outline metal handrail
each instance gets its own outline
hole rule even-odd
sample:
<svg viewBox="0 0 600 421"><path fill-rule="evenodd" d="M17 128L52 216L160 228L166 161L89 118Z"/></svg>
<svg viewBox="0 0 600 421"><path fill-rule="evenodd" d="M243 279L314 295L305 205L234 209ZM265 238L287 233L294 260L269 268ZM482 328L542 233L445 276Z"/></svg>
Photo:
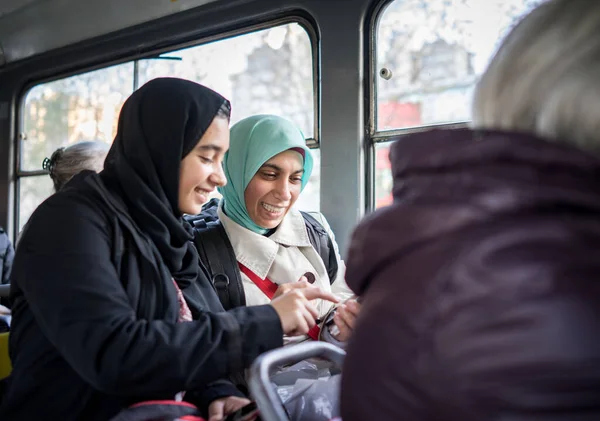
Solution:
<svg viewBox="0 0 600 421"><path fill-rule="evenodd" d="M342 367L346 352L340 348L325 342L306 342L296 345L291 345L267 352L258 357L252 365L250 371L250 377L248 383L249 389L260 411L260 416L263 421L280 421L287 420L288 417L281 401L270 382L270 374L272 369L277 366L294 363L310 358L322 358L333 362L338 368Z"/></svg>

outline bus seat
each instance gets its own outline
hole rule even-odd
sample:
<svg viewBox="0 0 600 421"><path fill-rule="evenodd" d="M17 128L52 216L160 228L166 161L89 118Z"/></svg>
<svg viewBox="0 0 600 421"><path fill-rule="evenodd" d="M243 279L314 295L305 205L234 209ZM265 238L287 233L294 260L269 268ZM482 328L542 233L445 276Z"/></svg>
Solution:
<svg viewBox="0 0 600 421"><path fill-rule="evenodd" d="M9 346L8 341L9 333L0 333L0 380L4 379L4 378L8 377L12 369L12 367L9 355Z"/></svg>

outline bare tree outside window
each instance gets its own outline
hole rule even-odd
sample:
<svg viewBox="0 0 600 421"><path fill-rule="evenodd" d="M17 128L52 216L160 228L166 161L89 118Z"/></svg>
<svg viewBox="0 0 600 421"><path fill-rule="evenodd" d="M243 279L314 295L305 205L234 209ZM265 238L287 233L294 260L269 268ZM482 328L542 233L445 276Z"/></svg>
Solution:
<svg viewBox="0 0 600 421"><path fill-rule="evenodd" d="M443 123L464 122L471 120L471 104L475 84L506 34L519 19L544 0L395 0L384 9L377 28L376 47L376 131L384 133L389 130L432 125ZM392 202L391 191L392 182L388 154L389 144L381 143L376 146L376 180L375 191L377 207L388 205ZM378 75L382 68L391 72L391 77L383 78Z"/></svg>
<svg viewBox="0 0 600 421"><path fill-rule="evenodd" d="M312 43L305 29L297 23L290 23L160 55L98 70L38 85L31 89L25 98L23 110L23 131L20 143L21 157L19 171L40 171L42 160L59 147L85 140L94 140L112 143L116 131L119 113L123 103L133 90L154 78L167 76L183 78L201 83L219 92L232 101L232 123L251 115L263 113L277 114L290 119L300 126L307 138L314 138L314 93ZM19 180L19 230L24 225L36 207L53 192L49 176L21 176ZM309 183L297 205L304 210L319 210L320 176L320 155L317 150L312 154L315 158L315 169Z"/></svg>

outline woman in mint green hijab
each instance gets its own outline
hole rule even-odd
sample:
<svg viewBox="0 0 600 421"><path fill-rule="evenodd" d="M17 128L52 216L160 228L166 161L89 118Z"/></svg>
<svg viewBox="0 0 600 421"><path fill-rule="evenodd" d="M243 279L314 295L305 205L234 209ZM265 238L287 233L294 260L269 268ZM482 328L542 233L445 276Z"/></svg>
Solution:
<svg viewBox="0 0 600 421"><path fill-rule="evenodd" d="M313 158L305 143L305 137L298 127L288 120L281 117L270 115L256 115L240 121L231 128L230 148L225 157L223 165L228 184L218 190L223 196L223 205L226 215L240 225L256 233L263 234L276 227L296 200L310 178L313 166ZM295 175L299 182L289 185L290 195L278 196L275 190L267 200L274 203L267 203L269 209L247 207L246 189L257 173L265 163L278 155L287 152L281 161L292 167L289 176ZM268 216L268 212L279 205L285 205L278 208L270 221L263 221ZM267 177L275 178L275 170L284 170L278 165ZM285 175L278 171L277 176ZM274 188L287 188L281 185ZM267 215L262 215L263 209ZM260 225L261 221L267 225Z"/></svg>
<svg viewBox="0 0 600 421"><path fill-rule="evenodd" d="M246 305L268 304L276 289L280 293L290 288L307 287L309 283L335 295L342 301L353 296L344 280L345 265L340 257L333 233L324 217L319 213L312 214L331 238L331 254L337 258L338 270L333 280L329 278L326 264L310 242L305 217L293 206L310 178L313 166L313 160L310 150L306 147L304 135L295 124L284 118L272 115L256 115L238 122L231 128L230 147L224 158L223 165L228 184L218 189L223 197L218 215L230 241L240 268ZM336 339L343 340L348 338L359 310L359 304L352 301L339 307L334 320L338 331ZM315 300L319 318L323 318L331 308L331 303L323 300ZM272 287L269 292L264 289L265 282Z"/></svg>

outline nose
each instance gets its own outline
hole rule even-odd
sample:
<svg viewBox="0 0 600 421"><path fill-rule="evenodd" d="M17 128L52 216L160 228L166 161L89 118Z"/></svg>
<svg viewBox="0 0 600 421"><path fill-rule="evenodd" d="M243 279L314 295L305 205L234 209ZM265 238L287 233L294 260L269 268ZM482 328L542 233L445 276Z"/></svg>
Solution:
<svg viewBox="0 0 600 421"><path fill-rule="evenodd" d="M275 197L279 200L283 201L287 201L291 200L292 197L290 189L290 184L288 179L286 178L282 178L278 182L274 192Z"/></svg>
<svg viewBox="0 0 600 421"><path fill-rule="evenodd" d="M222 165L217 164L219 165L215 165L215 169L211 175L210 177L210 181L216 186L221 187L225 186L227 184L227 180L225 175L223 169Z"/></svg>

